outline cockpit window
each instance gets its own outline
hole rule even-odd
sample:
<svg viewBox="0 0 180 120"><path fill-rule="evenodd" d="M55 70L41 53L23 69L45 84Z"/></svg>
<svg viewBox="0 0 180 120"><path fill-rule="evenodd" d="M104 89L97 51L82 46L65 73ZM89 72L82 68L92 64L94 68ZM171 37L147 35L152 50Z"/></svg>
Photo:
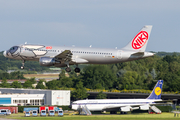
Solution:
<svg viewBox="0 0 180 120"><path fill-rule="evenodd" d="M18 50L18 46L14 46L10 48L9 52L12 54Z"/></svg>
<svg viewBox="0 0 180 120"><path fill-rule="evenodd" d="M9 50L14 50L16 48L14 47L13 47Z"/></svg>

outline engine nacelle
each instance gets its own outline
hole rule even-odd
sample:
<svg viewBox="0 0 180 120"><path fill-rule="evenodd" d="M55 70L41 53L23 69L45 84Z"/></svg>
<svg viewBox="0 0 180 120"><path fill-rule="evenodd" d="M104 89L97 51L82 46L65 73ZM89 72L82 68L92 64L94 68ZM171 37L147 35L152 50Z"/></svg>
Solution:
<svg viewBox="0 0 180 120"><path fill-rule="evenodd" d="M148 104L140 106L140 110L149 110L150 105Z"/></svg>
<svg viewBox="0 0 180 120"><path fill-rule="evenodd" d="M56 64L60 64L60 61L55 60L55 58L45 57L41 57L39 60L39 64L42 66L52 66Z"/></svg>
<svg viewBox="0 0 180 120"><path fill-rule="evenodd" d="M127 112L131 111L131 108L133 107L127 106L126 107L122 107L119 109L123 112Z"/></svg>

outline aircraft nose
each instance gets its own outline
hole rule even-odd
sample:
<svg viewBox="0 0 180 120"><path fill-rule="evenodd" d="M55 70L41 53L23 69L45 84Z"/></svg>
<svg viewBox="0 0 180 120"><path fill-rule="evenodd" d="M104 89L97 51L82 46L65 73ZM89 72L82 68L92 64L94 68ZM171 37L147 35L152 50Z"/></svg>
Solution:
<svg viewBox="0 0 180 120"><path fill-rule="evenodd" d="M5 57L7 56L6 51L4 51L3 54Z"/></svg>

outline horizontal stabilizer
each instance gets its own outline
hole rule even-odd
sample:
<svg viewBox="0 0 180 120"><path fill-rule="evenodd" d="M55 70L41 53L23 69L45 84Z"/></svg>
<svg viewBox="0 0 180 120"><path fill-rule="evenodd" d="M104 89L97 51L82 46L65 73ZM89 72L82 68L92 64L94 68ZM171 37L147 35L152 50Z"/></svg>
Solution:
<svg viewBox="0 0 180 120"><path fill-rule="evenodd" d="M144 54L144 52L136 52L138 53L134 53L131 55L138 56L143 56Z"/></svg>

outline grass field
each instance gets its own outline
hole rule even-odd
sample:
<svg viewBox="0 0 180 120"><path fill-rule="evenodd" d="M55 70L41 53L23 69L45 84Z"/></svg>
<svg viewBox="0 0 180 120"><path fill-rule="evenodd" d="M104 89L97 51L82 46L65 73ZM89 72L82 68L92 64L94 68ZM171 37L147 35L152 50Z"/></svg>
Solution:
<svg viewBox="0 0 180 120"><path fill-rule="evenodd" d="M59 78L59 74L24 74L24 77L27 78L33 78L33 77L42 79L47 78Z"/></svg>
<svg viewBox="0 0 180 120"><path fill-rule="evenodd" d="M58 119L67 120L169 120L176 119L180 120L180 116L178 117L174 117L174 114L172 113L153 114L149 114L145 113L141 114L134 114L118 115L120 114L116 115L93 115L89 116L77 115L65 115L62 117L58 117L57 115L54 117L39 117L41 116L35 117L24 117L24 114L20 113L21 114L17 114L13 115L13 114L10 116L0 116L0 120L2 118L14 119L29 120L60 120Z"/></svg>

